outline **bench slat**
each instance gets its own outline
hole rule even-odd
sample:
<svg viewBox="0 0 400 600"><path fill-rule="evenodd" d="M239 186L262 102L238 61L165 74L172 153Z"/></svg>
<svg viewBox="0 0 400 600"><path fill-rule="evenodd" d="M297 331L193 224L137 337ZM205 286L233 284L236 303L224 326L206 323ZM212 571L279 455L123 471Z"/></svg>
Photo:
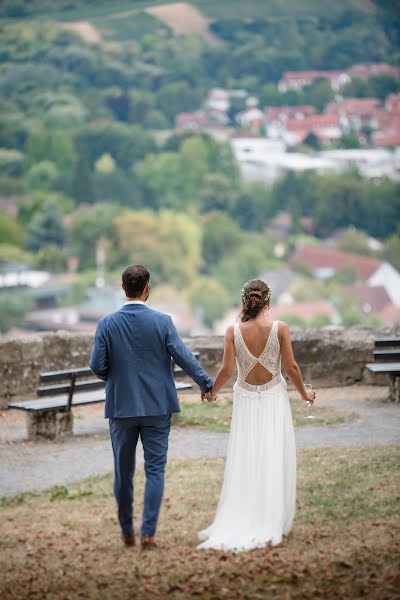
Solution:
<svg viewBox="0 0 400 600"><path fill-rule="evenodd" d="M89 367L85 367L83 368L73 368L65 370L56 371L48 372L44 372L40 373L40 382L44 383L54 381L59 381L70 378L74 373L78 378L83 377L95 376Z"/></svg>
<svg viewBox="0 0 400 600"><path fill-rule="evenodd" d="M369 371L377 373L386 373L396 375L400 375L400 362L394 363L396 362L389 362L385 363L366 363L366 367Z"/></svg>
<svg viewBox="0 0 400 600"><path fill-rule="evenodd" d="M67 397L63 395L47 397L46 399L37 399L12 403L8 405L10 408L28 411L41 411L56 410L67 406ZM74 394L72 402L72 406L76 406L86 404L102 402L105 400L105 389L100 390ZM176 382L175 386L177 390L189 389L193 387L191 383Z"/></svg>
<svg viewBox="0 0 400 600"><path fill-rule="evenodd" d="M55 410L67 406L67 398L64 396L53 396L55 397L50 397L43 400L41 399L18 402L9 404L9 408L13 408L22 410L33 411ZM78 405L105 401L105 390L98 390L98 391L73 395L72 405Z"/></svg>
<svg viewBox="0 0 400 600"><path fill-rule="evenodd" d="M37 391L39 397L48 396L55 396L53 395L68 393L71 384L67 383L68 384L62 384L50 386L43 387L39 387ZM74 395L80 391L82 392L92 390L100 389L105 387L105 382L101 380L97 379L92 380L77 382L75 385L75 390Z"/></svg>
<svg viewBox="0 0 400 600"><path fill-rule="evenodd" d="M373 353L374 360L380 361L387 360L387 358L389 362L398 361L400 361L400 350L390 349L392 350L389 349L385 350L375 350Z"/></svg>
<svg viewBox="0 0 400 600"><path fill-rule="evenodd" d="M377 338L374 343L375 347L390 346L400 346L400 338Z"/></svg>

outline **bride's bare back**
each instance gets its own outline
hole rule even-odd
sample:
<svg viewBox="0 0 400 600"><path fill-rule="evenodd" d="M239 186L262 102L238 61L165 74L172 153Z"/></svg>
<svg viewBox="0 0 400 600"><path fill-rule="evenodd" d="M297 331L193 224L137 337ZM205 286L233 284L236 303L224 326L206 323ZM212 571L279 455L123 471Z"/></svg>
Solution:
<svg viewBox="0 0 400 600"><path fill-rule="evenodd" d="M273 325L273 321L264 317L258 318L239 324L239 326L243 341L249 351L255 358L259 358L265 349L269 339ZM269 382L274 376L265 366L257 362L248 373L245 379L246 382L252 385L262 385Z"/></svg>
<svg viewBox="0 0 400 600"><path fill-rule="evenodd" d="M238 366L238 380L250 385L261 386L267 384L280 373L280 347L278 333L278 321L272 321L266 317L264 311L262 314L246 322L236 323L234 329L234 345L236 358Z"/></svg>

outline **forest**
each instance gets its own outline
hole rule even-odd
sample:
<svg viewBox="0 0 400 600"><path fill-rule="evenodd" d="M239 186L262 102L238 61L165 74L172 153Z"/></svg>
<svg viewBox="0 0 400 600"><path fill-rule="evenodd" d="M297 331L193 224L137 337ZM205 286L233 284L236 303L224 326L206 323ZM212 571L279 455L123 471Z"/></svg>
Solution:
<svg viewBox="0 0 400 600"><path fill-rule="evenodd" d="M238 4L233 17L228 2L194 2L211 19L210 30L218 41L211 45L200 35L176 36L170 27L144 10L151 2L13 1L0 3L0 264L22 262L57 274L66 270L69 256L78 256L80 280L71 292L70 303L80 298L86 285L94 280L96 248L100 240L106 250L109 281L129 261L147 263L157 284L168 282L196 298L207 283L219 298L219 316L236 301L242 282L268 268L279 268L279 260L273 255L274 240L266 231L267 222L283 209L292 214L293 229L289 252L298 236L305 235L300 223L301 216L313 217L316 241L350 224L361 232L387 241L387 253L398 267L400 184L385 178L367 182L355 170L341 175L287 174L272 184L242 182L229 142L220 142L207 135L179 134L172 131L177 113L199 109L211 88L245 89L259 97L263 105L310 103L320 110L333 92L320 82L301 91L278 94L277 83L285 71L304 69L342 69L359 62L399 63L399 19L392 2L361 3L357 2L318 3L324 10L308 2L269 3L271 11L262 10L263 2L248 2L246 16ZM372 93L383 102L388 94L399 90L399 81L389 76L374 76L367 82L354 82L345 94L362 97ZM68 27L69 22L89 17L100 38L94 43ZM136 9L126 17L118 13L132 6Z"/></svg>

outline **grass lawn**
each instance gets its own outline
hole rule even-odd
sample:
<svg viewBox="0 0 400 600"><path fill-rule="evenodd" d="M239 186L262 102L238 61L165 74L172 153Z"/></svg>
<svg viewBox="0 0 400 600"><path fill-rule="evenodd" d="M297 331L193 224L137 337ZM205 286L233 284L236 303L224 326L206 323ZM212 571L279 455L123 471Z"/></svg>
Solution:
<svg viewBox="0 0 400 600"><path fill-rule="evenodd" d="M124 548L121 543L116 519L111 476L86 480L76 485L54 488L46 492L3 499L0 510L0 597L4 600L15 598L21 600L93 598L146 600L152 598L189 599L194 600L288 598L330 599L365 598L381 600L398 598L400 542L399 514L400 484L397 476L400 460L400 447L365 447L298 451L298 506L294 530L280 546L236 554L196 550L196 532L211 522L219 495L224 463L222 459L171 461L168 467L167 484L158 533L160 548L146 554L135 548ZM136 482L136 514L140 516L142 507L143 477L140 469Z"/></svg>
<svg viewBox="0 0 400 600"><path fill-rule="evenodd" d="M228 432L230 428L230 424L232 409L232 393L225 393L220 395L216 403L199 402L198 395L186 395L181 398L181 407L182 411L176 418L176 424L183 426L187 425L194 426L199 426L214 431ZM335 425L347 422L355 418L354 414L350 412L345 412L336 410L330 407L322 407L317 404L308 410L305 402L299 398L297 394L289 394L292 412L293 421L295 426L329 425ZM310 413L316 418L312 419L304 418Z"/></svg>

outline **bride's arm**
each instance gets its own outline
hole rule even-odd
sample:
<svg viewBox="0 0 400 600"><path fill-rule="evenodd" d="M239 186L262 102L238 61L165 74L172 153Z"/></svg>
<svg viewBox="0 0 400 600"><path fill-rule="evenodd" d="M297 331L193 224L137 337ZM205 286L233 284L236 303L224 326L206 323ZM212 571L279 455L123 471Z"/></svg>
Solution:
<svg viewBox="0 0 400 600"><path fill-rule="evenodd" d="M305 389L300 369L295 359L292 347L288 325L280 320L279 325L279 333L282 359L285 372L295 386L300 395L304 400L313 402L315 398L314 392Z"/></svg>
<svg viewBox="0 0 400 600"><path fill-rule="evenodd" d="M213 386L210 392L210 396L213 400L217 396L219 392L229 381L234 373L235 361L234 338L234 333L233 326L230 326L227 330L225 336L223 361L215 379Z"/></svg>

